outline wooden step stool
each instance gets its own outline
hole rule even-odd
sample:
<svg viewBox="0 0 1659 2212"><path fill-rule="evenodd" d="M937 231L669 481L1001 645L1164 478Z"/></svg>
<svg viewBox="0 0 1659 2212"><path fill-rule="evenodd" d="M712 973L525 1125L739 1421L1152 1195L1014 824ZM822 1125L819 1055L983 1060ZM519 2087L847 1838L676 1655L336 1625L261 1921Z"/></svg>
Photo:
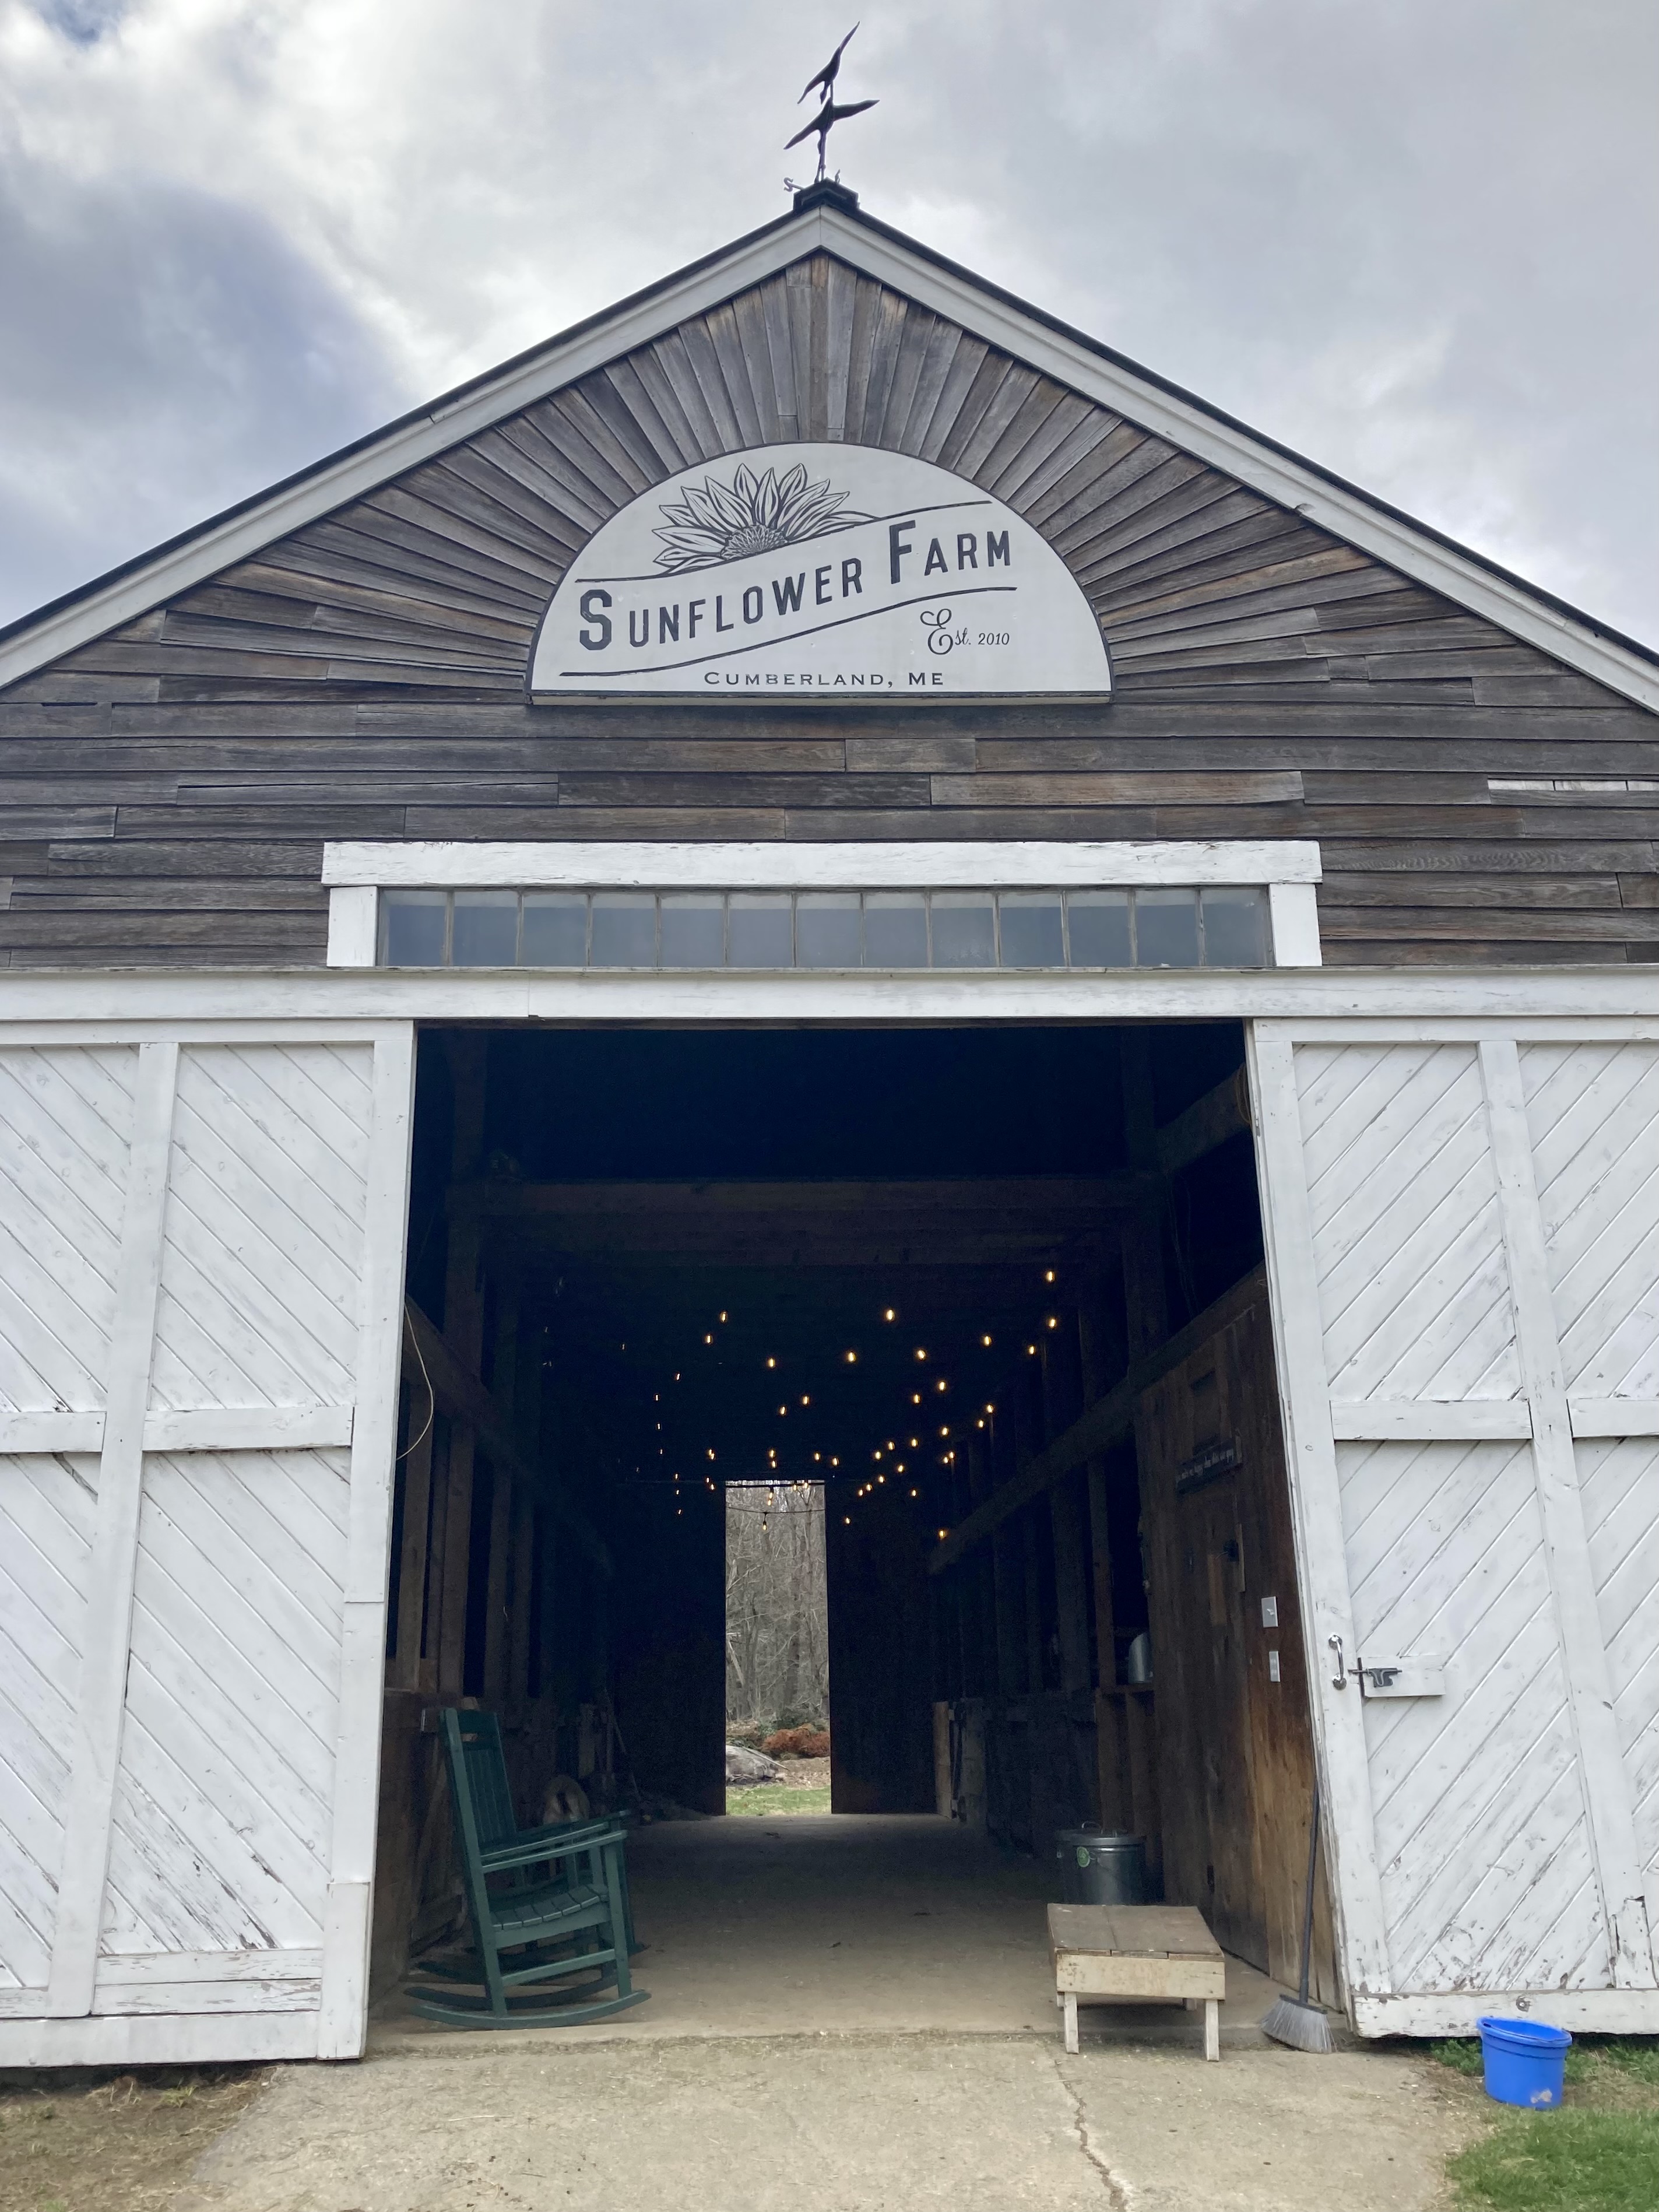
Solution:
<svg viewBox="0 0 1659 2212"><path fill-rule="evenodd" d="M1078 2008L1079 1998L1204 2003L1205 2059L1219 2059L1218 2003L1224 1995L1224 1960L1220 1948L1197 1909L1167 1905L1114 1906L1051 1904L1047 1907L1049 1942L1054 1966L1057 2000L1063 2007L1066 2051L1079 2051Z"/></svg>

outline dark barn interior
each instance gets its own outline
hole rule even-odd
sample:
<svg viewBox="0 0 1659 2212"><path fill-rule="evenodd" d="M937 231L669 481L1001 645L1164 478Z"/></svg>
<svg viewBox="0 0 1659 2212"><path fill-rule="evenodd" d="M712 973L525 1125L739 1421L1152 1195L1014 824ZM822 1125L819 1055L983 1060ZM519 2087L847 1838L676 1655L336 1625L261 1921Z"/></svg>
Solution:
<svg viewBox="0 0 1659 2212"><path fill-rule="evenodd" d="M499 1711L526 1820L556 1771L651 1819L725 1811L725 1484L825 1484L834 1811L943 1815L1042 1860L1058 1827L1095 1822L1144 1834L1155 1889L1205 1910L1224 1947L1277 1978L1294 1978L1313 1766L1239 1026L805 1030L454 1030L420 1038L375 1948L378 1988L454 1925L460 1908L432 1712L464 1698Z"/></svg>

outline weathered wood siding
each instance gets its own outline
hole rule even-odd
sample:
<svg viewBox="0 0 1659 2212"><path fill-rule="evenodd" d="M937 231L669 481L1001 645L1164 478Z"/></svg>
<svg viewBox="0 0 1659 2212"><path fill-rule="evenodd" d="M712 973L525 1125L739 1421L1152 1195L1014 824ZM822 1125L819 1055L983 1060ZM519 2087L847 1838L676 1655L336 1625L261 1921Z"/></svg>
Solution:
<svg viewBox="0 0 1659 2212"><path fill-rule="evenodd" d="M319 849L325 838L1316 837L1326 856L1320 902L1327 960L1366 963L1644 961L1659 951L1658 803L1654 716L830 256L817 252L9 690L0 703L1 957L15 966L318 964L325 937ZM1106 627L1117 684L1110 707L723 709L696 704L530 707L526 665L539 614L585 538L623 504L682 467L753 445L798 438L858 441L921 456L961 473L1028 516L1064 556ZM1280 771L1282 796L1248 798L1236 775Z"/></svg>

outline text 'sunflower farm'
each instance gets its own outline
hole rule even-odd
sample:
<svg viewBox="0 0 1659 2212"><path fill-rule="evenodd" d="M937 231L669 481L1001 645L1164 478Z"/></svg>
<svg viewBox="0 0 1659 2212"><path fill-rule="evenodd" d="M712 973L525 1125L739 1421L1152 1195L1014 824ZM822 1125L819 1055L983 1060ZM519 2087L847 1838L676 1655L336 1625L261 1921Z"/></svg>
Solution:
<svg viewBox="0 0 1659 2212"><path fill-rule="evenodd" d="M630 501L594 534L561 584L548 611L533 658L530 686L534 696L660 694L729 699L821 694L841 699L1065 694L1105 696L1111 690L1108 658L1097 621L1062 560L1019 515L967 480L915 458L836 443L768 447L696 467Z"/></svg>

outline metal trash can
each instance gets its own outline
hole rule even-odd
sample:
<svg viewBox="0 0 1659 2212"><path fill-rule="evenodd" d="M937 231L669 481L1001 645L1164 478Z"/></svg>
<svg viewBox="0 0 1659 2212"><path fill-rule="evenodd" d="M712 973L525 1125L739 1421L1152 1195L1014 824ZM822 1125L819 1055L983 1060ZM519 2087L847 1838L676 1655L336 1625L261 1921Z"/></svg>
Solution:
<svg viewBox="0 0 1659 2212"><path fill-rule="evenodd" d="M1057 1831L1054 1837L1054 1853L1060 1867L1063 1901L1081 1904L1133 1905L1147 1903L1148 1891L1145 1837L1080 1826Z"/></svg>

